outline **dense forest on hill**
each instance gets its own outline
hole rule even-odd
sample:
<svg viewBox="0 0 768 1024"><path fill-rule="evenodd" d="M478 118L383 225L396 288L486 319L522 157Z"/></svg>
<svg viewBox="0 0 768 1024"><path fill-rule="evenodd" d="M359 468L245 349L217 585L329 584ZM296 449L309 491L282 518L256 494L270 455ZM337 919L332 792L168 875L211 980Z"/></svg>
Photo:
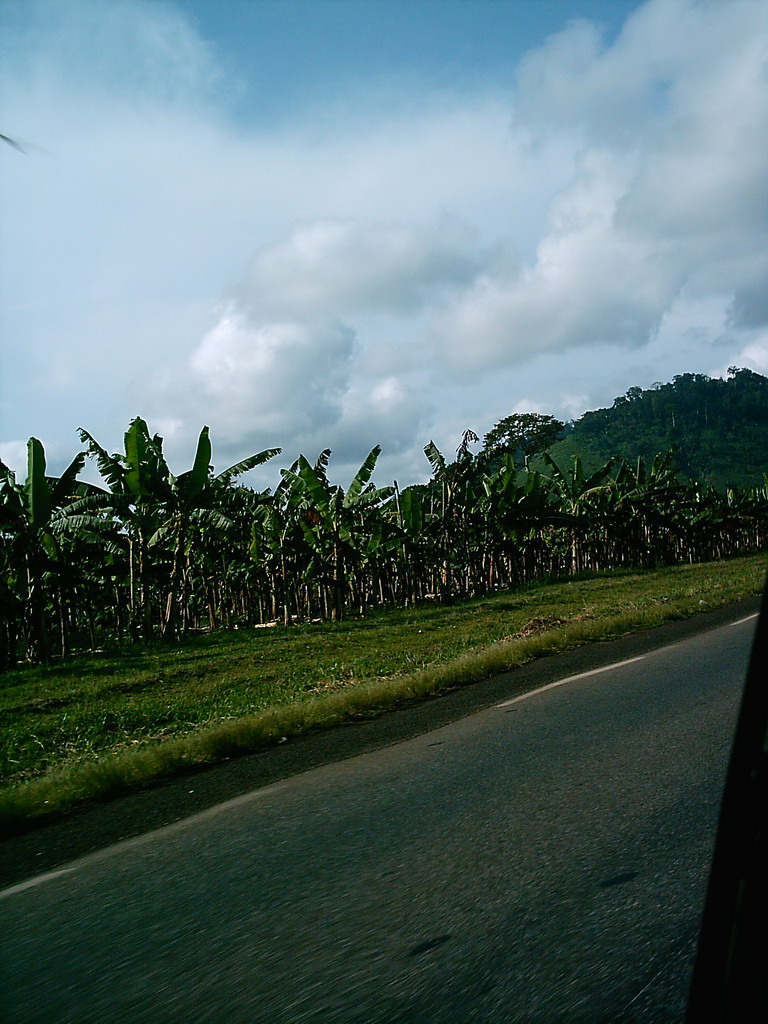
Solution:
<svg viewBox="0 0 768 1024"><path fill-rule="evenodd" d="M657 383L647 390L632 387L610 407L588 412L566 428L567 435L547 449L557 463L568 464L574 455L579 455L587 471L594 471L614 455L632 461L640 457L650 461L659 452L675 449L674 464L684 479L724 490L728 487L747 487L759 484L768 468L768 378L750 370L731 367L726 380L690 373L677 376L668 384Z"/></svg>

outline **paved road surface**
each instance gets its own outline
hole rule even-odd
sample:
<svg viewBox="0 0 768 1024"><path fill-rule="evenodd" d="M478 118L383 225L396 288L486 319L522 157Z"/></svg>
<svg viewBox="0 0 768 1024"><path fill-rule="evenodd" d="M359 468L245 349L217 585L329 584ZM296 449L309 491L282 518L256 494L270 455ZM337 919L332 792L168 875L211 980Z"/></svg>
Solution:
<svg viewBox="0 0 768 1024"><path fill-rule="evenodd" d="M695 636L617 666L485 710L421 736L277 782L165 828L111 847L4 890L0 902L0 1019L11 1024L197 1024L470 1024L659 1024L680 1021L725 769L755 618Z"/></svg>

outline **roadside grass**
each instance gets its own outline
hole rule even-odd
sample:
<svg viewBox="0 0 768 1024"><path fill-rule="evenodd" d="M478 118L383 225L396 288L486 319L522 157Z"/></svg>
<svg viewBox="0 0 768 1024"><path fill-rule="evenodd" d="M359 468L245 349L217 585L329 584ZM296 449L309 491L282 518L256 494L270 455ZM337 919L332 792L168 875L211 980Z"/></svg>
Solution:
<svg viewBox="0 0 768 1024"><path fill-rule="evenodd" d="M650 627L721 606L761 591L767 563L763 555L714 563L680 566L654 571L620 571L528 585L517 590L459 604L377 612L363 620L243 630L198 636L173 649L162 645L77 657L49 667L23 667L0 677L0 834L11 834L86 801L107 797L272 744L305 732L380 713L480 680L566 648Z"/></svg>

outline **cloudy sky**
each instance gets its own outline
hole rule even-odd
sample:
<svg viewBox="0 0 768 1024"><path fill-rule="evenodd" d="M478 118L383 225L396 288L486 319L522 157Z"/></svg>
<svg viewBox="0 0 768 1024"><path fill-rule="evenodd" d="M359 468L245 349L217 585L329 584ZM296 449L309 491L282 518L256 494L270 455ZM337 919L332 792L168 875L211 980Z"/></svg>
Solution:
<svg viewBox="0 0 768 1024"><path fill-rule="evenodd" d="M768 373L768 4L760 0L77 0L3 0L0 131L24 147L2 146L0 457L22 471L27 437L42 438L53 470L72 459L81 425L114 451L131 417L142 414L163 437L174 469L187 469L199 428L210 424L217 468L267 446L283 446L282 465L330 446L338 480L348 476L376 442L384 449L377 480L411 482L429 471L422 449L430 439L451 454L467 427L481 435L512 411L540 411L571 419L627 391L689 371L723 376L731 363Z"/></svg>

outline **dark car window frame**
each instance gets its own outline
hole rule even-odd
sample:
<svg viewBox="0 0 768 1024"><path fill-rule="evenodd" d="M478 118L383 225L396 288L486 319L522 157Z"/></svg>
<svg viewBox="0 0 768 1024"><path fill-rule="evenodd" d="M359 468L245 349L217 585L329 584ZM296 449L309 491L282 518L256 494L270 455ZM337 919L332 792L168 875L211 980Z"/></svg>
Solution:
<svg viewBox="0 0 768 1024"><path fill-rule="evenodd" d="M768 1020L768 584L766 580L726 778L685 1024L735 1024L742 1021Z"/></svg>

